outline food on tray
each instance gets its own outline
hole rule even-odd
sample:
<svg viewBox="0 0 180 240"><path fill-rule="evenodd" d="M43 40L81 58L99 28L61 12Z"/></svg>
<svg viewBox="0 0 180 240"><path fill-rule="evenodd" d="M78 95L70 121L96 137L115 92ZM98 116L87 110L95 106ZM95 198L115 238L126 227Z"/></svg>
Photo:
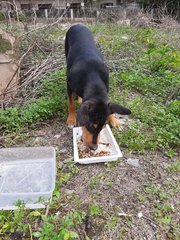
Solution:
<svg viewBox="0 0 180 240"><path fill-rule="evenodd" d="M110 152L106 151L96 152L95 154L95 151L90 150L87 152L79 151L79 158L84 158L93 157L108 156L110 155Z"/></svg>
<svg viewBox="0 0 180 240"><path fill-rule="evenodd" d="M77 142L78 148L79 158L85 158L94 157L109 156L111 154L110 147L111 149L111 144L109 143L107 138L106 138L105 134L101 133L100 132L100 137L98 145L98 147L95 151L91 150L87 147L83 145L83 143L81 139L81 135L77 140Z"/></svg>

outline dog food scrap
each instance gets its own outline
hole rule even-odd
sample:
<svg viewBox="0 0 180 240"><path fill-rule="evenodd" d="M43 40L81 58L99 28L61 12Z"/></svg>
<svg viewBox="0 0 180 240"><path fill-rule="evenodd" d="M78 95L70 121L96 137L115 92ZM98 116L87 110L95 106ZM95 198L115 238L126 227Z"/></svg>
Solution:
<svg viewBox="0 0 180 240"><path fill-rule="evenodd" d="M110 152L108 151L103 151L97 152L89 150L90 151L85 152L87 151L82 152L84 151L79 151L79 158L85 158L94 157L109 156L110 154Z"/></svg>

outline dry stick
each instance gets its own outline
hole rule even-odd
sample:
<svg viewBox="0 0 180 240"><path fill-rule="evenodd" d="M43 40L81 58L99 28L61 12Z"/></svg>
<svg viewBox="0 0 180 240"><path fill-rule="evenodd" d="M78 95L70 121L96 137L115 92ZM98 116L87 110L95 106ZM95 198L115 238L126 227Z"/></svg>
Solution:
<svg viewBox="0 0 180 240"><path fill-rule="evenodd" d="M49 211L50 207L50 203L49 203L46 208L45 215L47 218Z"/></svg>
<svg viewBox="0 0 180 240"><path fill-rule="evenodd" d="M33 23L34 21L34 27L36 24L37 17L35 8L34 8L32 9L34 14L34 18Z"/></svg>
<svg viewBox="0 0 180 240"><path fill-rule="evenodd" d="M156 226L157 228L158 224L150 218L144 215L144 216L141 217L149 221L155 226Z"/></svg>
<svg viewBox="0 0 180 240"><path fill-rule="evenodd" d="M38 76L44 72L46 72L47 73L52 71L52 67L53 66L49 65L48 59L47 59L41 63L33 72L33 68L32 67L30 72L29 70L26 74L26 76L29 72L30 74L30 75L26 77L26 78L23 83L20 86L16 87L18 86L14 83L10 88L9 87L7 92L6 90L6 95L15 91L18 89L25 87L25 86L30 84L32 82L37 78L38 78ZM59 69L59 66L56 68ZM54 66L56 63L55 61ZM59 64L59 61L58 62Z"/></svg>
<svg viewBox="0 0 180 240"><path fill-rule="evenodd" d="M46 54L40 46L32 39L28 37L27 38L35 44L40 50L41 52L42 50L43 54Z"/></svg>
<svg viewBox="0 0 180 240"><path fill-rule="evenodd" d="M15 0L12 0L14 5L14 9L16 13L17 21L19 24L19 17L18 10Z"/></svg>
<svg viewBox="0 0 180 240"><path fill-rule="evenodd" d="M34 68L35 67L31 67L25 74L24 72L24 79L25 77L26 76L32 72Z"/></svg>
<svg viewBox="0 0 180 240"><path fill-rule="evenodd" d="M11 25L12 27L11 23L12 24L10 13L10 11L8 11L8 16L10 28L11 30Z"/></svg>
<svg viewBox="0 0 180 240"><path fill-rule="evenodd" d="M59 58L58 60L53 62L51 59L47 59L41 63L36 69L31 72L28 71L29 74L30 72L30 75L26 77L26 78L23 83L20 87L24 87L24 86L29 84L31 82L35 80L39 75L41 73L44 71L46 71L46 73L51 72L52 72L53 65L56 65L57 61L58 63L58 70L60 67L60 62ZM28 73L24 74L27 75L27 74ZM49 64L52 63L51 65Z"/></svg>
<svg viewBox="0 0 180 240"><path fill-rule="evenodd" d="M28 224L30 235L30 240L33 240L32 231L31 225L29 224Z"/></svg>
<svg viewBox="0 0 180 240"><path fill-rule="evenodd" d="M60 68L61 59L58 59L54 61L51 59L47 58L46 60L43 60L39 66L35 69L31 68L25 75L27 76L26 78L21 85L17 86L18 85L14 83L7 89L6 90L5 95L6 95L24 87L28 86L31 82L33 82L38 78L40 74L45 73L52 72L52 69L57 70ZM56 66L58 62L58 67L56 67ZM5 94L4 93L0 95L0 96ZM63 64L62 62L62 66L63 68ZM28 76L26 75L29 74Z"/></svg>
<svg viewBox="0 0 180 240"><path fill-rule="evenodd" d="M27 80L23 82L25 83L22 83L20 87L24 87L24 86L29 84L30 82L34 81L34 77L33 79L34 75L36 78L41 74L43 70L46 70L42 68L46 66L50 67L49 66L48 59L47 59L42 63L40 63L42 64L38 66L26 79ZM44 64L48 63L47 64L47 65Z"/></svg>
<svg viewBox="0 0 180 240"><path fill-rule="evenodd" d="M27 32L19 37L19 39L29 34L29 33L34 32L39 30L44 29L48 27L54 26L56 24L60 21L62 20L62 19L69 9L70 8L67 8L59 19L53 23L49 24L46 25L32 30ZM15 72L12 78L8 84L5 90L3 91L5 92L9 86L17 72L19 68L20 64L18 64L17 70ZM38 47L44 54L44 51L39 47L37 43L33 41L36 46L38 46ZM5 98L4 92L3 94L0 94L0 96L3 95L4 95ZM29 50L28 48L28 53L31 49ZM24 55L26 56L27 54L25 53ZM24 57L23 57L21 61L22 61ZM34 45L33 46L34 48Z"/></svg>

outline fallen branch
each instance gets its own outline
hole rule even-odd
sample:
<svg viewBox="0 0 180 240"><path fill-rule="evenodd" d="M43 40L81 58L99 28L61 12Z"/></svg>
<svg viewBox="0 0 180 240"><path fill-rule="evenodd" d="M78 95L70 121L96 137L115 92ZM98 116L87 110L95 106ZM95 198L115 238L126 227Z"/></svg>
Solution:
<svg viewBox="0 0 180 240"><path fill-rule="evenodd" d="M28 50L22 55L17 64L17 68L12 77L8 83L2 94L0 94L0 98L2 95L5 99L6 94L7 96L7 91L14 78L18 71L23 60L27 55L33 48L35 44L31 45L33 46L29 46Z"/></svg>
<svg viewBox="0 0 180 240"><path fill-rule="evenodd" d="M2 104L2 108L4 108L8 106L8 105L16 102L17 103L23 104L27 99L36 97L38 91L37 90L39 85L37 84L39 79L48 74L54 72L58 71L60 68L64 68L64 60L60 58L53 58L49 56L47 59L45 59L36 66L28 70L24 75L23 79L20 79L19 84L15 83L11 85L10 86L6 91L6 95L10 94L14 92L15 92L19 93L15 96L6 100L6 102L4 98ZM31 89L31 90L27 92L27 88Z"/></svg>

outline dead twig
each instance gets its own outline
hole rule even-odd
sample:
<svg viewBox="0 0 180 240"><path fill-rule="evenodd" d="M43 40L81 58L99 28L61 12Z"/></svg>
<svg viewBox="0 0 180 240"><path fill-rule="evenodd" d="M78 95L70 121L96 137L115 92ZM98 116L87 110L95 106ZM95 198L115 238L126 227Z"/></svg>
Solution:
<svg viewBox="0 0 180 240"><path fill-rule="evenodd" d="M30 235L30 240L33 240L32 229L30 224L28 224Z"/></svg>
<svg viewBox="0 0 180 240"><path fill-rule="evenodd" d="M3 106L7 105L6 106L6 107L13 102L17 102L21 104L30 98L36 98L36 97L38 90L38 79L42 78L43 76L48 74L59 70L59 69L64 67L64 60L62 59L57 58L53 59L50 55L47 59L45 59L37 65L28 70L24 75L23 79L20 79L19 84L18 86L16 83L12 84L7 90L5 95L10 94L14 92L18 92L19 94L14 97L3 102ZM28 88L32 90L28 91L27 90ZM32 88L33 85L33 90Z"/></svg>
<svg viewBox="0 0 180 240"><path fill-rule="evenodd" d="M49 212L50 206L50 204L48 204L46 208L45 216L47 217Z"/></svg>
<svg viewBox="0 0 180 240"><path fill-rule="evenodd" d="M153 226L157 227L159 225L150 218L144 215L141 217L147 220L153 224Z"/></svg>
<svg viewBox="0 0 180 240"><path fill-rule="evenodd" d="M34 43L32 44L35 44L37 48L38 47L43 54L46 54L43 50L39 45L40 44L36 44L38 43L36 42L32 39L28 37L27 38Z"/></svg>

